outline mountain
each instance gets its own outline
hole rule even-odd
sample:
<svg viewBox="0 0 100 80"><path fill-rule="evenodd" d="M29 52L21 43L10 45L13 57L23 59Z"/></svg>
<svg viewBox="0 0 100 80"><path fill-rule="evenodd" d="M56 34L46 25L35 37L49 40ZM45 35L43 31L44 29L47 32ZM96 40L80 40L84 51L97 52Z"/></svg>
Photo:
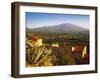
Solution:
<svg viewBox="0 0 100 80"><path fill-rule="evenodd" d="M27 31L37 32L44 33L44 32L47 33L61 33L74 32L81 32L88 31L88 29L83 28L79 26L69 23L65 23L57 25L48 26L37 28L30 28L32 29L26 28Z"/></svg>

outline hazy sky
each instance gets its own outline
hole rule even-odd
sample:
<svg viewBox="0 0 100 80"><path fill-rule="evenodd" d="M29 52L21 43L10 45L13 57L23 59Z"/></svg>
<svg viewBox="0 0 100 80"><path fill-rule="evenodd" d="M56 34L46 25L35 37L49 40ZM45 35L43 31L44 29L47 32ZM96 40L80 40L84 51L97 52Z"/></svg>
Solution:
<svg viewBox="0 0 100 80"><path fill-rule="evenodd" d="M89 21L89 15L83 15L69 14L58 14L44 13L38 13L30 12L26 12L25 17L26 23L26 27L31 28L35 28L45 26L56 25L64 23L71 23L79 26L85 28L89 29L89 23L90 19Z"/></svg>

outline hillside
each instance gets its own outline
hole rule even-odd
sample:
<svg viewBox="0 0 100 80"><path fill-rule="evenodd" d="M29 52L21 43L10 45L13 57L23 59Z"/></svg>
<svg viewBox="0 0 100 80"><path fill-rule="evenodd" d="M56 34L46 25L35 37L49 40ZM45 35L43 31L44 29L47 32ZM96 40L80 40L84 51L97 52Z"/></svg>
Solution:
<svg viewBox="0 0 100 80"><path fill-rule="evenodd" d="M79 26L69 23L65 23L57 25L48 26L37 28L30 28L32 29L26 28L27 31L36 32L45 33L43 32L48 33L64 33L68 32L66 33L71 32L81 32L88 31L88 29L83 28Z"/></svg>

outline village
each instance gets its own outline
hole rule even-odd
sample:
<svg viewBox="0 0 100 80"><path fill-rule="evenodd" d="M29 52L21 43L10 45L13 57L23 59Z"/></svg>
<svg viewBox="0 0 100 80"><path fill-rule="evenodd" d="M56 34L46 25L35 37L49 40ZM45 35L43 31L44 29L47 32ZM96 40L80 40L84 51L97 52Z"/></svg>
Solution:
<svg viewBox="0 0 100 80"><path fill-rule="evenodd" d="M85 64L89 64L89 57L88 48L86 44L82 43L74 44L75 45L66 44L62 45L64 46L60 46L59 42L55 41L56 42L51 42L51 44L44 43L42 37L40 36L34 36L31 34L29 34L27 38L26 36L26 67L31 67L46 66L52 66L67 65L76 65Z"/></svg>

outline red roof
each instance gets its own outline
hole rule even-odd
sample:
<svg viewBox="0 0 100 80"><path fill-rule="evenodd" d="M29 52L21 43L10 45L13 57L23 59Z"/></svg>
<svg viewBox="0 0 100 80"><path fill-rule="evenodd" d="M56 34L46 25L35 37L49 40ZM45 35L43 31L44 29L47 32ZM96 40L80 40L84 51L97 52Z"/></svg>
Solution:
<svg viewBox="0 0 100 80"><path fill-rule="evenodd" d="M78 45L74 47L76 48L72 51L75 52L82 52L84 48L84 46Z"/></svg>
<svg viewBox="0 0 100 80"><path fill-rule="evenodd" d="M33 41L37 41L37 39L33 37L32 39Z"/></svg>
<svg viewBox="0 0 100 80"><path fill-rule="evenodd" d="M35 36L35 38L33 35L32 40L35 41L36 41L42 37Z"/></svg>

